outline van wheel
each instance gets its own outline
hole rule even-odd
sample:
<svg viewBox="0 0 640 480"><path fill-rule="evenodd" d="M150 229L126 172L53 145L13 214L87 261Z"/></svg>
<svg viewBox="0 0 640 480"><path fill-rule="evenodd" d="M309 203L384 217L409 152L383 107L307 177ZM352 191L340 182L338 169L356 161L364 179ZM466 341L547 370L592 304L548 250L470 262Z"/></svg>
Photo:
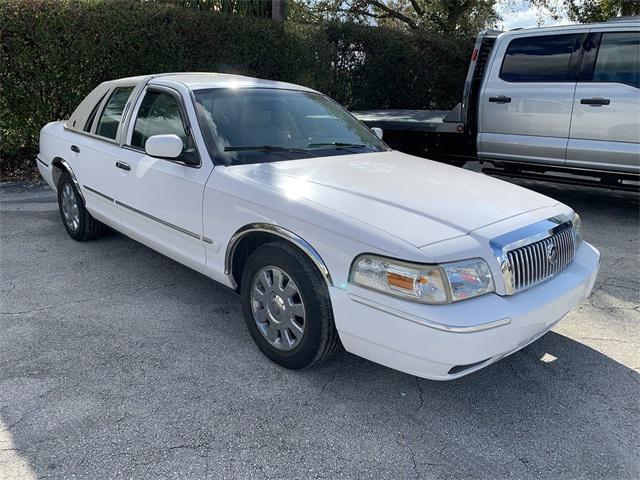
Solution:
<svg viewBox="0 0 640 480"><path fill-rule="evenodd" d="M248 259L242 273L241 292L243 311L246 323L252 338L265 355L276 363L290 369L301 369L323 362L335 353L340 343L333 316L327 285L315 266L306 256L294 247L284 243L276 242L258 247Z"/></svg>
<svg viewBox="0 0 640 480"><path fill-rule="evenodd" d="M73 181L69 173L65 171L60 176L57 187L57 193L59 209L64 227L71 238L78 241L85 241L94 239L103 235L107 230L106 226L93 218L87 210Z"/></svg>

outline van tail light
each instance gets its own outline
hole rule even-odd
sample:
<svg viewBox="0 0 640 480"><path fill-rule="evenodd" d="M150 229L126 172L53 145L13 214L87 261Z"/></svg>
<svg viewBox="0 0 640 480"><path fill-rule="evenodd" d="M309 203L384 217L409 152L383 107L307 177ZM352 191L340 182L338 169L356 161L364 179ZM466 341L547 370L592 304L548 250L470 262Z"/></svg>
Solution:
<svg viewBox="0 0 640 480"><path fill-rule="evenodd" d="M471 61L476 61L478 54L478 50L476 47L473 51L471 59Z"/></svg>

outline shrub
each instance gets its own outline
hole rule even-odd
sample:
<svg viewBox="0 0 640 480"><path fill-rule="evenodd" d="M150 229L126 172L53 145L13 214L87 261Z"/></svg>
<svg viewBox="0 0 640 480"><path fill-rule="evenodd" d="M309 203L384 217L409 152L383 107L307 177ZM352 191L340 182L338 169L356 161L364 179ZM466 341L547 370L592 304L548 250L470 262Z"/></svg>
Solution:
<svg viewBox="0 0 640 480"><path fill-rule="evenodd" d="M289 22L277 23L267 19L223 15L215 12L186 9L162 3L50 0L1 0L0 6L0 156L4 169L32 161L37 149L38 131L47 122L68 117L84 96L102 81L133 75L174 71L211 71L235 73L302 84L326 93L351 109L384 108L449 108L460 100L471 42L455 42L431 36L426 32L406 32L346 23L311 25Z"/></svg>

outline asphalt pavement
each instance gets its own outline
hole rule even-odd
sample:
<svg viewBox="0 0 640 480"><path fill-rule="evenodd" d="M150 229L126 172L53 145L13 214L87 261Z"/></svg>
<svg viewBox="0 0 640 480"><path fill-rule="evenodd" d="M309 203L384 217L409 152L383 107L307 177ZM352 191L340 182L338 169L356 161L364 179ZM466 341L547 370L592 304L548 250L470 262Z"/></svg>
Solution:
<svg viewBox="0 0 640 480"><path fill-rule="evenodd" d="M419 379L346 354L322 366L306 371L288 371L268 361L253 343L243 322L238 296L213 281L115 232L94 242L78 243L68 237L62 225L53 193L45 187L10 182L0 186L0 479L63 478L294 478L355 479L378 478L588 478L635 479L640 477L640 236L639 195L575 187L518 182L573 206L582 214L586 238L602 251L602 268L593 295L549 333L525 349L477 373L455 381L443 383Z"/></svg>

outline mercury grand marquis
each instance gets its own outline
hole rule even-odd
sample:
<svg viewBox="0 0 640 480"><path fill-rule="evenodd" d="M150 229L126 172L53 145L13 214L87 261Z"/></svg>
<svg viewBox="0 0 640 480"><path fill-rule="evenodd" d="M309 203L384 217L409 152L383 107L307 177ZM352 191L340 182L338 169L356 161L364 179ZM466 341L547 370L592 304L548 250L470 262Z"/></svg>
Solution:
<svg viewBox="0 0 640 480"><path fill-rule="evenodd" d="M299 369L323 362L340 348L398 370L429 379L450 380L474 372L518 350L539 338L591 293L599 266L599 252L582 238L580 216L569 207L547 196L474 172L393 151L382 140L382 130L369 129L329 97L303 86L225 74L175 73L121 79L100 84L81 103L68 120L50 123L42 129L37 164L41 175L57 193L62 222L70 237L81 242L99 237L108 226L239 292L245 321L255 343L267 357L286 368Z"/></svg>

